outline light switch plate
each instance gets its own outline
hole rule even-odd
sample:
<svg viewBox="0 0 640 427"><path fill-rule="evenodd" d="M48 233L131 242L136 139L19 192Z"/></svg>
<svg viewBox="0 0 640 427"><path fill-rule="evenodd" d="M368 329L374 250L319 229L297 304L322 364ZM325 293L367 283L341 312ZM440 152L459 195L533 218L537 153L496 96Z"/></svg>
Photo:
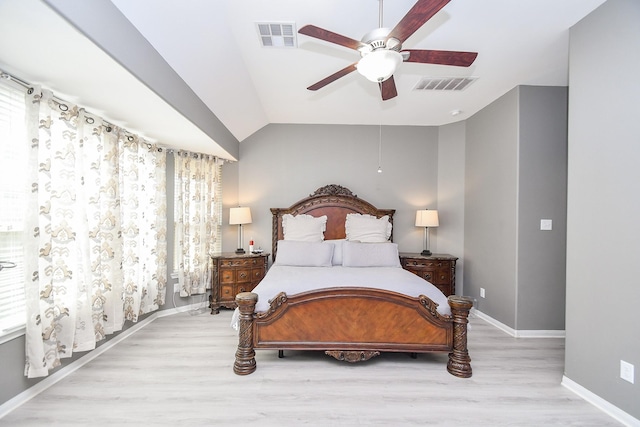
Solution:
<svg viewBox="0 0 640 427"><path fill-rule="evenodd" d="M552 230L552 220L550 219L541 219L540 222L540 230Z"/></svg>
<svg viewBox="0 0 640 427"><path fill-rule="evenodd" d="M622 379L627 381L633 384L634 382L634 365L623 360L621 360L620 363L620 376Z"/></svg>

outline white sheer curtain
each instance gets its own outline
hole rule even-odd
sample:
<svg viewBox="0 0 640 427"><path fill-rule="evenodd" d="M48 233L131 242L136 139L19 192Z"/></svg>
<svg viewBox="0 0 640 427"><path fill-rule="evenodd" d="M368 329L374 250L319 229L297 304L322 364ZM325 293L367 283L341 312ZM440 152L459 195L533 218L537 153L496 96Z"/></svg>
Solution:
<svg viewBox="0 0 640 427"><path fill-rule="evenodd" d="M181 151L175 153L176 200L175 209L175 223L178 264L178 274L180 289L180 297L189 296L195 294L203 294L210 285L211 273L211 265L210 254L220 247L218 235L221 221L221 202L220 187L221 161L212 156Z"/></svg>
<svg viewBox="0 0 640 427"><path fill-rule="evenodd" d="M28 127L30 147L29 189L32 194L26 220L26 252L38 255L26 258L26 304L27 310L25 375L30 378L44 376L52 369L60 365L60 359L71 356L73 352L90 350L108 334L121 330L125 320L137 321L139 315L155 310L164 303L166 288L166 153L119 128L107 124L76 106L57 102L49 91L36 90L27 102Z"/></svg>

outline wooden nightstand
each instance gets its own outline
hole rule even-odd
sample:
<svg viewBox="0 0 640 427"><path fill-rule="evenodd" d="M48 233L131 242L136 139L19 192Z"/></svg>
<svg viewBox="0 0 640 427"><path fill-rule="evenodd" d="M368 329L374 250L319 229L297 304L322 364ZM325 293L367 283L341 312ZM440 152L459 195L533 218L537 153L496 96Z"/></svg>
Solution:
<svg viewBox="0 0 640 427"><path fill-rule="evenodd" d="M212 256L212 277L210 302L211 314L218 314L220 306L232 309L236 307L235 297L238 293L245 292L250 292L262 279L265 275L267 270L269 253L253 254L237 254L230 252Z"/></svg>
<svg viewBox="0 0 640 427"><path fill-rule="evenodd" d="M400 259L402 267L428 281L437 287L447 296L455 294L455 268L457 257L446 254L433 254L430 256L424 256L418 253L400 253Z"/></svg>

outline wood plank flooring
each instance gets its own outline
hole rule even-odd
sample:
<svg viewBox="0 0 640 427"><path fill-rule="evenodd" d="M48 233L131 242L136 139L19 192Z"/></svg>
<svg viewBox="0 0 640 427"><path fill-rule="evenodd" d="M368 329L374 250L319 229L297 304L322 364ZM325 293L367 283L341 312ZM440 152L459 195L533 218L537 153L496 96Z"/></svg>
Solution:
<svg viewBox="0 0 640 427"><path fill-rule="evenodd" d="M257 372L244 377L235 375L232 370L237 342L236 332L229 327L231 311L221 310L220 315L180 313L158 319L1 419L0 426L248 426L406 426L415 425L450 426L620 426L618 422L562 386L564 339L514 339L479 318L472 318L468 340L473 370L473 378L461 380L446 373L446 355L419 355L415 360L404 354L384 354L365 363L351 364L334 360L320 353L286 351L284 359L278 359L276 351L257 351Z"/></svg>

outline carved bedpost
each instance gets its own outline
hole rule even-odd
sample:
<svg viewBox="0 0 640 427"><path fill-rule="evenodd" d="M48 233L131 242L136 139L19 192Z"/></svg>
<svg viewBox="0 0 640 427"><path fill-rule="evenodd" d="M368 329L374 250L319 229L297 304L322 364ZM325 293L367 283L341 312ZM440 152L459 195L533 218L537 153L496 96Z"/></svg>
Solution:
<svg viewBox="0 0 640 427"><path fill-rule="evenodd" d="M447 366L448 372L455 376L463 378L468 378L472 376L472 369L470 363L471 359L468 353L467 344L467 328L469 311L473 305L472 300L466 297L453 295L448 297L449 304L451 308L454 323L453 350L449 355L449 360Z"/></svg>
<svg viewBox="0 0 640 427"><path fill-rule="evenodd" d="M252 373L256 370L255 352L253 346L253 316L258 298L257 294L249 292L244 292L236 295L236 301L238 305L240 315L239 318L239 342L233 369L236 374L241 375L247 375Z"/></svg>

